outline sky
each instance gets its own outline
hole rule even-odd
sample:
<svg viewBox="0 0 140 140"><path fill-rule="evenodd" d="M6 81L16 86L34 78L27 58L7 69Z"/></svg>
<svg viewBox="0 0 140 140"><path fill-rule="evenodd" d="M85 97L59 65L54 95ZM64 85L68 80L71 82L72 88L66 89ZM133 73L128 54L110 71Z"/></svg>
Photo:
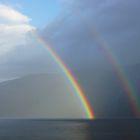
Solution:
<svg viewBox="0 0 140 140"><path fill-rule="evenodd" d="M35 26L41 28L45 27L45 26L58 16L61 11L61 6L59 0L29 0L31 1L27 0L0 0L0 3L3 4L10 6L18 10L25 15L27 15L30 19L31 17L31 19L30 23Z"/></svg>
<svg viewBox="0 0 140 140"><path fill-rule="evenodd" d="M117 61L123 65L132 65L139 62L139 46L140 42L138 37L140 28L139 27L140 20L139 19L139 1L130 1L132 0L125 1L115 0L111 1L111 0L100 1L96 0L92 1L92 0L86 1L73 1L67 9L70 14L62 17L56 22L47 27L46 26L46 31L44 35L48 41L52 42L53 46L58 50L56 51L61 53L62 57L72 64L74 65L81 63L85 64L87 61L90 64L94 65L102 64L108 62L103 62L105 59L103 54L99 47L101 42L105 42L107 48L112 51L113 55L117 56ZM98 35L100 39L99 43L95 36ZM75 53L75 57L71 57L70 55ZM84 55L86 51L88 55Z"/></svg>
<svg viewBox="0 0 140 140"><path fill-rule="evenodd" d="M60 73L60 70L57 65L44 47L40 45L32 35L30 30L34 29L39 32L40 36L50 45L64 61L74 72L80 82L79 82L84 88L87 96L91 101L92 105L96 108L98 116L102 116L106 112L112 111L112 115L118 114L113 111L109 107L113 98L111 92L118 89L117 85L120 89L120 82L111 86L115 89L110 89L103 84L110 84L110 81L106 82L106 78L110 78L112 76L111 80L113 80L115 73L112 69L111 61L109 56L107 56L104 49L109 50L114 57L116 62L121 65L123 69L133 69L133 67L140 65L140 42L139 38L140 34L140 21L139 16L140 10L139 8L140 4L139 0L134 1L130 0L125 1L119 0L75 0L77 1L60 0L0 0L0 66L0 81L16 78L20 78L27 75L45 73ZM120 104L124 103L124 96L121 96L122 88L115 97L116 97L114 108L118 107L117 101L122 98ZM128 100L125 100L124 110L121 111L122 115L126 116L131 114L129 109L126 107ZM101 91L100 86L102 84L106 92ZM93 93L93 82L96 85ZM105 93L105 97L101 96ZM99 104L101 100L103 104ZM109 76L108 73L112 70ZM94 97L94 96L96 96L96 101ZM106 117L109 114L105 114ZM133 82L135 82L135 78ZM108 110L104 108L108 108Z"/></svg>
<svg viewBox="0 0 140 140"><path fill-rule="evenodd" d="M0 50L1 62L0 61L2 67L0 68L1 82L5 79L10 79L16 77L22 73L24 73L22 75L27 72L28 74L34 71L36 66L37 62L39 67L37 68L41 69L41 73L42 72L46 71L46 69L51 69L51 71L53 71L51 68L53 64L52 60L50 60L50 56L46 55L45 51L44 53L44 48L36 45L38 43L32 38L34 37L30 37L29 32L33 29L37 28L41 28L51 21L49 17L53 18L55 11L57 12L57 8L54 9L56 10L50 9L46 10L47 6L44 7L44 9L49 14L45 14L47 16L44 16L44 12L43 10L39 9L37 9L41 12L35 12L36 11L39 4L37 3L33 5L33 1L32 3L30 3L26 1L14 1L1 1L0 8L0 22L1 38L0 42L1 46ZM48 2L49 5L54 4L49 1ZM38 21L36 16L40 17ZM43 61L47 58L47 62ZM45 5L47 1L43 1L46 2L42 5ZM22 14L25 13L24 12L28 14L30 15ZM35 71L40 71L39 69ZM43 15L43 17L40 16L41 15ZM55 8L55 3L54 6ZM38 16L37 13L39 14ZM23 9L23 13L22 12Z"/></svg>

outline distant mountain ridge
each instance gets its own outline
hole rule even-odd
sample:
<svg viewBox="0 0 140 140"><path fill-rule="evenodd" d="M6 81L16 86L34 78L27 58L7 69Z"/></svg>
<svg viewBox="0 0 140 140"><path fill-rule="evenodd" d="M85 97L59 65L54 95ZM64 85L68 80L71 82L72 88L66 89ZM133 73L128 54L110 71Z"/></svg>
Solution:
<svg viewBox="0 0 140 140"><path fill-rule="evenodd" d="M81 118L82 116L83 111L79 102L75 96L75 94L73 90L69 84L64 78L62 75L56 74L38 74L36 75L29 75L22 78L17 79L0 83L0 117L36 117L55 118Z"/></svg>

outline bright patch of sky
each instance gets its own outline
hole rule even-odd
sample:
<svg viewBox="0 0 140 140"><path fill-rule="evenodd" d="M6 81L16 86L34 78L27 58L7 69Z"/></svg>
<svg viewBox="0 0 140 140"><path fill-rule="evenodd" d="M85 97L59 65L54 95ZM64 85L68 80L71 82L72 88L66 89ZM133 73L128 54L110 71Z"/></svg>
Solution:
<svg viewBox="0 0 140 140"><path fill-rule="evenodd" d="M31 18L30 18L26 15L20 12L16 9L10 6L4 5L5 4L0 4L0 54L0 81L2 81L13 78L18 77L17 74L20 71L24 73L27 70L23 70L27 65L27 67L31 66L31 72L34 68L36 71L36 65L40 65L39 68L40 66L42 72L46 71L46 67L47 68L49 69L52 65L50 58L45 52L45 48L39 44L33 36L30 31L33 29L36 29L36 27L31 25L30 22ZM45 65L45 70L42 71L42 70ZM28 74L30 70L28 68ZM33 65L35 66L33 69ZM44 56L44 57L41 56L45 55ZM41 73L40 70L39 73ZM9 73L13 72L12 73L12 74ZM44 62L45 59L45 64ZM7 72L5 71L8 70Z"/></svg>
<svg viewBox="0 0 140 140"><path fill-rule="evenodd" d="M21 12L26 15L32 19L30 22L30 23L36 27L41 28L45 27L46 25L50 23L60 14L61 10L61 5L59 0L0 0L0 4L3 4L11 6L17 9Z"/></svg>

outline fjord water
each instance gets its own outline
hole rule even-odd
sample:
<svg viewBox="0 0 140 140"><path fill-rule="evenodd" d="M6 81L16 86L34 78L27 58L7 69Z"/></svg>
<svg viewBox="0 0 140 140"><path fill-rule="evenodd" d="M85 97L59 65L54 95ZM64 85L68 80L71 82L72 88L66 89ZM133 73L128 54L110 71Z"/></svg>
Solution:
<svg viewBox="0 0 140 140"><path fill-rule="evenodd" d="M5 140L139 140L140 138L140 120L138 119L102 119L90 121L91 120L60 120L30 119L1 119L0 122L0 139Z"/></svg>

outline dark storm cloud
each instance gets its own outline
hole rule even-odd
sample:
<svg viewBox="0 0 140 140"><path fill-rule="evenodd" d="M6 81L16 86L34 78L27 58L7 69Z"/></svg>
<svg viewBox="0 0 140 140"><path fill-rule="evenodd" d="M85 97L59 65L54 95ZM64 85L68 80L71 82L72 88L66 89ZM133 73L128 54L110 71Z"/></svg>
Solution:
<svg viewBox="0 0 140 140"><path fill-rule="evenodd" d="M103 40L105 41L107 45L114 53L123 64L131 64L139 62L139 50L140 52L139 46L140 42L139 40L140 30L139 26L140 22L139 15L140 11L139 9L140 3L138 0L134 1L130 0L126 1L116 0L85 0L81 1L80 0L76 1L71 1L73 2L63 1L66 7L63 15L53 23L47 27L43 33L47 41L51 42L54 47L67 62L73 65L77 65L81 63L90 63L97 65L97 59L99 64L103 64L105 62L101 50L99 50L98 44L94 35L98 32Z"/></svg>

